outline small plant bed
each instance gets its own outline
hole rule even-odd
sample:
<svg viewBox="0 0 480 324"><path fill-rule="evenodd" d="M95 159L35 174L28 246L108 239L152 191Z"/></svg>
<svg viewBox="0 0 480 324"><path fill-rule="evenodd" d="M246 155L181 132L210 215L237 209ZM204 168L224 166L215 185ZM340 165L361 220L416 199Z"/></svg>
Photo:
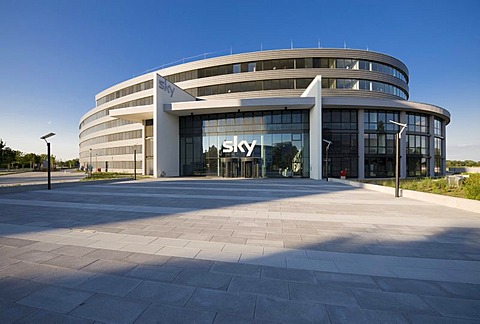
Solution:
<svg viewBox="0 0 480 324"><path fill-rule="evenodd" d="M480 200L480 174L470 174L457 186L450 186L445 178L438 178L400 179L400 189L417 191L444 195L461 198ZM387 180L363 180L362 182L391 187L395 187L395 179L389 179Z"/></svg>
<svg viewBox="0 0 480 324"><path fill-rule="evenodd" d="M135 176L132 174L127 173L111 172L96 172L91 174L91 176L87 175L84 179L81 180L86 181L91 181L98 180L113 179L132 178Z"/></svg>

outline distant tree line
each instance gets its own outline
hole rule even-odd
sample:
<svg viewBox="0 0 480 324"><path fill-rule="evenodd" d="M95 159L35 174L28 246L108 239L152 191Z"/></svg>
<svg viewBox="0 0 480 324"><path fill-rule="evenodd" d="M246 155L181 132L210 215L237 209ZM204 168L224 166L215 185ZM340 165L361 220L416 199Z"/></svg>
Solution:
<svg viewBox="0 0 480 324"><path fill-rule="evenodd" d="M23 169L40 170L45 167L46 169L47 154L42 154L38 155L34 153L26 153L16 150L10 148L6 144L1 138L0 141L0 169ZM78 168L79 164L79 158L66 161L57 160L55 156L51 155L51 161L52 167L57 168Z"/></svg>
<svg viewBox="0 0 480 324"><path fill-rule="evenodd" d="M480 161L466 160L462 161L458 160L447 160L446 164L448 168L449 167L480 167Z"/></svg>

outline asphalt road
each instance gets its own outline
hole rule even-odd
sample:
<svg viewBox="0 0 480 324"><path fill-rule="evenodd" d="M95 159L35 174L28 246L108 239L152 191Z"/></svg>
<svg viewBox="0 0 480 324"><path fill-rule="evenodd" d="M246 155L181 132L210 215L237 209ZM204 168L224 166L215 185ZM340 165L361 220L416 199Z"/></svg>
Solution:
<svg viewBox="0 0 480 324"><path fill-rule="evenodd" d="M0 186L22 185L29 184L41 184L47 182L47 172L27 172L23 173L19 173L6 175L0 175ZM52 183L67 182L73 181L77 181L85 177L85 173L81 172L77 172L72 170L63 170L61 171L55 171L51 173L51 179Z"/></svg>

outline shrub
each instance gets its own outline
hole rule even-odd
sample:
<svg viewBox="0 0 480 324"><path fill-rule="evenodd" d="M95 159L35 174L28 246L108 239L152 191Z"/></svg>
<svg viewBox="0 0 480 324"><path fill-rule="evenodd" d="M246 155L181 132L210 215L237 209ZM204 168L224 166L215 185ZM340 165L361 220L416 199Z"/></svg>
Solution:
<svg viewBox="0 0 480 324"><path fill-rule="evenodd" d="M471 199L480 200L480 174L476 173L477 174L470 174L468 178L465 179L464 184L464 188L463 188L465 195L465 197Z"/></svg>

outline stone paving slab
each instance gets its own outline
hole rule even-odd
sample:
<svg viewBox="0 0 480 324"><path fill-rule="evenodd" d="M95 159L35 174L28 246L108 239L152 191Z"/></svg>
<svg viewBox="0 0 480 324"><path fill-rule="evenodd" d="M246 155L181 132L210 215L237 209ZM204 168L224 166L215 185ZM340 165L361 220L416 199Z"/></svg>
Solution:
<svg viewBox="0 0 480 324"><path fill-rule="evenodd" d="M12 277L8 277L6 278L0 279L0 300L7 302L15 302L43 288L45 285L31 281L23 279Z"/></svg>
<svg viewBox="0 0 480 324"><path fill-rule="evenodd" d="M179 324L186 323L196 323L200 324L207 323L212 323L216 316L216 312L208 312L196 310L188 309L181 307L176 307L168 305L158 304L152 304L138 319L138 323L158 323L160 319L163 323L175 323ZM227 323L227 321L222 321L223 323Z"/></svg>
<svg viewBox="0 0 480 324"><path fill-rule="evenodd" d="M37 310L29 315L14 323L58 323L87 324L91 324L94 322L91 320L83 319L78 317L67 315L62 314L50 311L42 310Z"/></svg>
<svg viewBox="0 0 480 324"><path fill-rule="evenodd" d="M270 297L258 297L255 312L255 318L279 322L296 323L330 323L329 317L325 306L326 305L283 300Z"/></svg>
<svg viewBox="0 0 480 324"><path fill-rule="evenodd" d="M327 305L328 314L332 323L357 323L361 324L380 323L409 323L407 319L399 312L391 312L374 310L366 309L354 308L339 306Z"/></svg>
<svg viewBox="0 0 480 324"><path fill-rule="evenodd" d="M12 323L23 318L24 318L38 309L35 308L15 303L7 302L0 301L0 312L2 321L8 323Z"/></svg>
<svg viewBox="0 0 480 324"><path fill-rule="evenodd" d="M385 292L361 288L357 288L352 290L355 297L361 307L365 309L380 310L402 312L415 314L438 315L438 313L427 303L420 296L413 294Z"/></svg>
<svg viewBox="0 0 480 324"><path fill-rule="evenodd" d="M18 301L18 303L24 305L65 314L72 310L91 297L93 293L72 289L59 287L49 286L35 292Z"/></svg>
<svg viewBox="0 0 480 324"><path fill-rule="evenodd" d="M467 323L480 321L480 219L477 214L341 185L304 179L252 180L165 179L108 184L75 186L49 191L26 191L0 195L0 322L150 322L162 317L169 322L228 323L320 323L371 322L414 323ZM242 199L225 199L240 191Z"/></svg>
<svg viewBox="0 0 480 324"><path fill-rule="evenodd" d="M94 321L98 321L108 323L133 323L148 307L150 303L141 300L124 298L97 294L71 311L69 314Z"/></svg>
<svg viewBox="0 0 480 324"><path fill-rule="evenodd" d="M187 303L187 307L206 311L223 312L240 315L252 318L254 312L256 299L255 296L246 294L234 294L221 291L202 288L197 288Z"/></svg>

